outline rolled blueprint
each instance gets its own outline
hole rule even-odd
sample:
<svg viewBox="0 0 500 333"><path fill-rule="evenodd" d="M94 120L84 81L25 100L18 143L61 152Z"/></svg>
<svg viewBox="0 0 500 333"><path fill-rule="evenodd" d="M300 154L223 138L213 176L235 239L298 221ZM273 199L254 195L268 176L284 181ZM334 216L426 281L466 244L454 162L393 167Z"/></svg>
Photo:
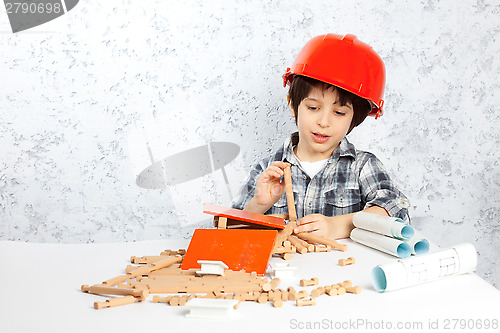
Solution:
<svg viewBox="0 0 500 333"><path fill-rule="evenodd" d="M372 269L372 283L375 289L379 292L389 291L408 287L431 281L474 271L477 265L477 253L473 245L469 243L462 243L449 249L433 253L422 255L377 266Z"/></svg>
<svg viewBox="0 0 500 333"><path fill-rule="evenodd" d="M423 237L416 229L415 231L415 235L409 240L407 242L410 247L412 255L416 255L423 254L427 253L429 250L429 244L428 240Z"/></svg>
<svg viewBox="0 0 500 333"><path fill-rule="evenodd" d="M411 249L409 245L404 241L389 237L366 230L358 228L354 228L349 236L352 240L364 245L371 247L378 250L401 258L405 258L411 255Z"/></svg>
<svg viewBox="0 0 500 333"><path fill-rule="evenodd" d="M359 212L353 215L353 223L355 227L381 234L400 239L407 240L411 239L413 237L414 233L413 227L407 224L402 220L398 218L394 217L385 216L364 212Z"/></svg>

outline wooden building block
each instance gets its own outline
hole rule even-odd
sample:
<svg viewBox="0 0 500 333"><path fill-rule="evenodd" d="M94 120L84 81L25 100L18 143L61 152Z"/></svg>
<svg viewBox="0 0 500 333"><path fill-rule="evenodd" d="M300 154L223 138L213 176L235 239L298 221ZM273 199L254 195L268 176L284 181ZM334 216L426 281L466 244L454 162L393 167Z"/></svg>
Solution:
<svg viewBox="0 0 500 333"><path fill-rule="evenodd" d="M265 283L262 285L262 289L267 292L268 291L272 290L277 288L281 281L279 278L273 278L269 283Z"/></svg>
<svg viewBox="0 0 500 333"><path fill-rule="evenodd" d="M348 287L352 286L352 282L349 280L345 280L344 282L340 283L340 286L345 287L343 288Z"/></svg>
<svg viewBox="0 0 500 333"><path fill-rule="evenodd" d="M345 287L346 292L351 293L357 294L361 293L361 287L359 286L352 286L348 287Z"/></svg>
<svg viewBox="0 0 500 333"><path fill-rule="evenodd" d="M315 245L314 248L314 252L330 252L331 250L331 246L329 245L323 246Z"/></svg>
<svg viewBox="0 0 500 333"><path fill-rule="evenodd" d="M160 253L160 255L167 255L171 256L180 255L185 255L186 251L186 249L181 249L175 250L167 249Z"/></svg>
<svg viewBox="0 0 500 333"><path fill-rule="evenodd" d="M262 292L257 300L257 302L262 304L267 302L269 300L268 293L264 293L266 292L263 293Z"/></svg>
<svg viewBox="0 0 500 333"><path fill-rule="evenodd" d="M288 208L288 212L290 221L295 221L297 220L297 216L295 206L294 198L292 181L291 174L291 169L289 165L288 167L284 168L284 174L285 190Z"/></svg>
<svg viewBox="0 0 500 333"><path fill-rule="evenodd" d="M324 294L325 292L325 288L323 287L319 287L311 291L311 296L314 297L319 297L319 296Z"/></svg>
<svg viewBox="0 0 500 333"><path fill-rule="evenodd" d="M291 246L287 247L281 246L282 247L278 247L273 250L273 254L277 254L292 253L296 253L296 248Z"/></svg>
<svg viewBox="0 0 500 333"><path fill-rule="evenodd" d="M105 302L95 302L94 304L94 308L97 309L108 308L122 305L131 304L139 300L133 296L122 296L124 297L120 297L106 300Z"/></svg>
<svg viewBox="0 0 500 333"><path fill-rule="evenodd" d="M288 236L292 235L293 231L294 230L296 226L296 222L294 221L290 221L286 226L284 230L280 230L277 235L275 246L275 248L281 247L283 243L288 237Z"/></svg>
<svg viewBox="0 0 500 333"><path fill-rule="evenodd" d="M153 298L153 303L169 303L170 300L173 296L162 297L157 295L154 295Z"/></svg>
<svg viewBox="0 0 500 333"><path fill-rule="evenodd" d="M315 247L313 244L309 243L306 241L297 237L296 235L294 235L290 236L294 238L299 242L300 242L303 246L307 248L308 252L313 252Z"/></svg>
<svg viewBox="0 0 500 333"><path fill-rule="evenodd" d="M335 288L331 286L327 286L326 288L325 286L325 293L329 295L329 296L333 296L338 295L337 288Z"/></svg>
<svg viewBox="0 0 500 333"><path fill-rule="evenodd" d="M318 285L319 281L319 279L315 277L309 280L304 279L300 280L300 285L303 287L315 285Z"/></svg>
<svg viewBox="0 0 500 333"><path fill-rule="evenodd" d="M213 218L217 220L217 228L220 229L226 229L228 220L226 217L218 216L217 217Z"/></svg>
<svg viewBox="0 0 500 333"><path fill-rule="evenodd" d="M148 297L149 293L148 290L139 290L128 288L123 288L109 287L101 285L96 285L90 286L86 285L82 285L81 288L82 292L90 293L100 295L128 295L136 297L144 298Z"/></svg>
<svg viewBox="0 0 500 333"><path fill-rule="evenodd" d="M294 236L288 236L288 240L292 245L296 247L298 253L299 252L300 254L304 254L308 252L308 248L307 248L300 242L297 240L299 239Z"/></svg>
<svg viewBox="0 0 500 333"><path fill-rule="evenodd" d="M346 259L339 259L338 264L341 266L350 265L355 263L355 259L354 257L350 257Z"/></svg>
<svg viewBox="0 0 500 333"><path fill-rule="evenodd" d="M299 306L309 306L316 305L316 303L315 298L311 298L309 299L300 299L296 300L296 305Z"/></svg>
<svg viewBox="0 0 500 333"><path fill-rule="evenodd" d="M296 294L296 299L300 299L304 298L308 296L308 292L306 290L302 290L297 293Z"/></svg>
<svg viewBox="0 0 500 333"><path fill-rule="evenodd" d="M308 241L314 242L325 245L329 245L333 248L337 249L343 252L347 251L347 245L341 244L335 241L329 239L325 237L318 236L311 233L303 232L302 233L296 234L296 236L305 240Z"/></svg>

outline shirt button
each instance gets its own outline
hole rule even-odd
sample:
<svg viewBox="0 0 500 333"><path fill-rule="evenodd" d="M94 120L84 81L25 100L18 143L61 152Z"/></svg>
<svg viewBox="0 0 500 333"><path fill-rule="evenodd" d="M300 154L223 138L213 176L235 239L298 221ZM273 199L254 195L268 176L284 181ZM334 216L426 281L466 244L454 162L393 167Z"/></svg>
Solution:
<svg viewBox="0 0 500 333"><path fill-rule="evenodd" d="M312 207L312 202L309 202L308 205L310 207Z"/></svg>
<svg viewBox="0 0 500 333"><path fill-rule="evenodd" d="M303 175L303 179L307 180L307 175Z"/></svg>

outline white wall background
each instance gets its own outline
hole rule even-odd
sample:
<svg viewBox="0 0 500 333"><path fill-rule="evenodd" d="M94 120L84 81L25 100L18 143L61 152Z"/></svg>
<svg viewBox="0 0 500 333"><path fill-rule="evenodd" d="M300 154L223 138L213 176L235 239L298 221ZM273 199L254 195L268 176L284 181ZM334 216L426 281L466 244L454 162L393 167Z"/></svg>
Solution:
<svg viewBox="0 0 500 333"><path fill-rule="evenodd" d="M234 196L251 165L277 147L295 129L286 107L281 75L307 40L324 32L351 33L372 46L383 57L387 72L385 115L378 120L368 119L349 136L359 149L372 151L382 160L412 202L412 223L441 247L468 241L475 245L479 253L478 274L499 288L500 270L496 264L499 246L500 194L499 137L500 7L497 0L433 1L263 1L113 1L81 0L77 7L61 18L24 33L12 34L5 11L0 10L0 239L36 242L100 242L189 237L195 227L206 224L206 220L188 224L182 217L182 210L200 211L203 201L229 205L229 198L219 172L185 185L193 195L175 196L177 201L191 200L189 205L176 204L171 190L146 190L134 185L138 159L129 148L135 132L149 132L148 124L163 125L168 118L182 125L179 129L160 133L173 145L185 138L196 140L233 142L241 146L241 154L226 167ZM180 128L190 129L188 136Z"/></svg>

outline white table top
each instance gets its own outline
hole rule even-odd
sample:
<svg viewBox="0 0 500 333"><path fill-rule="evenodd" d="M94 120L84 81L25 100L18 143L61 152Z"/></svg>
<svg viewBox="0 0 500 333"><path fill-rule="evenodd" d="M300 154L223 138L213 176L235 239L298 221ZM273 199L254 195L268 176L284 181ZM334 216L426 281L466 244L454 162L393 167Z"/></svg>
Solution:
<svg viewBox="0 0 500 333"><path fill-rule="evenodd" d="M468 331L450 329L459 324L458 320L500 320L500 291L474 274L467 274L392 292L378 293L373 289L370 279L370 272L373 267L397 259L391 256L345 239L338 242L348 244L348 252L294 254L289 263L297 267L295 279L282 282L279 287L311 290L315 287L300 288L299 279L318 277L321 286L350 280L364 289L360 295L349 294L338 296L323 295L317 298L317 306L296 307L294 302L285 302L282 308L274 308L271 303L242 302L231 320L206 320L186 318L187 308L153 303L151 295L146 302L99 310L93 309L93 302L107 299L101 296L82 293L80 289L82 284L92 285L123 274L131 256L157 255L165 249L187 248L189 240L170 240L127 243L85 244L44 244L1 241L0 246L0 260L2 264L0 310L1 332L154 332L207 330L211 332L215 330L238 332L243 331L282 332L313 331L311 327L321 331L382 331L390 325L417 325L415 330L407 328L403 332L425 332L438 321L439 329L431 332ZM337 264L339 258L356 257L356 264L342 267ZM448 329L443 329L448 320ZM486 332L499 331L490 329Z"/></svg>

